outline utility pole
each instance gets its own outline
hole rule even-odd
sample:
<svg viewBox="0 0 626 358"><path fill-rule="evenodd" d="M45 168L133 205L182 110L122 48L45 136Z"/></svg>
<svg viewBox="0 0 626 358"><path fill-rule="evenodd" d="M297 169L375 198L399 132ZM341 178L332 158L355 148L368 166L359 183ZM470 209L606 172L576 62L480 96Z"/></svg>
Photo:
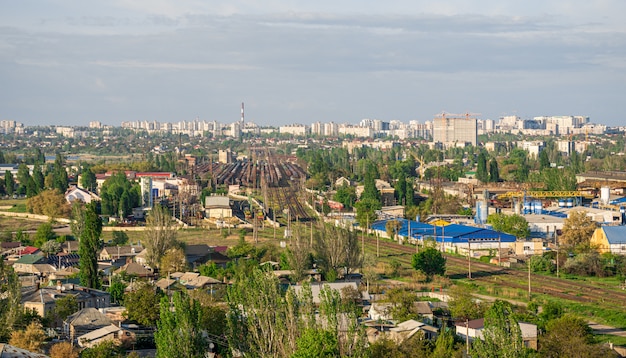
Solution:
<svg viewBox="0 0 626 358"><path fill-rule="evenodd" d="M471 275L471 242L469 238L468 239L468 279L472 280L470 279L472 278Z"/></svg>
<svg viewBox="0 0 626 358"><path fill-rule="evenodd" d="M556 251L556 273L557 279L559 276L559 252L558 235L557 230L555 225L554 227L554 232Z"/></svg>
<svg viewBox="0 0 626 358"><path fill-rule="evenodd" d="M528 261L528 299L530 302L531 298L531 258L529 258Z"/></svg>

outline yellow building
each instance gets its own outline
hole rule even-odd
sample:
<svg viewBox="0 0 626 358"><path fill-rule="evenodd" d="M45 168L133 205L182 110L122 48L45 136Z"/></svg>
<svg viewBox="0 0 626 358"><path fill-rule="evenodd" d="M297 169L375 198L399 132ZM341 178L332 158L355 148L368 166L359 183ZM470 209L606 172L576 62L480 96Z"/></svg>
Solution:
<svg viewBox="0 0 626 358"><path fill-rule="evenodd" d="M592 248L595 248L598 252L603 253L609 252L615 254L626 254L626 226L602 226L604 227L597 228L593 234L590 243Z"/></svg>

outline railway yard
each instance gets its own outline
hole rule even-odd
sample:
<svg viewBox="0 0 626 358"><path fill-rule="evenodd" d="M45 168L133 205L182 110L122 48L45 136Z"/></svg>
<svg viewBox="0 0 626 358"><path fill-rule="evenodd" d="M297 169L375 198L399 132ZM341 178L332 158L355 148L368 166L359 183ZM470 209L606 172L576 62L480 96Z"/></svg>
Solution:
<svg viewBox="0 0 626 358"><path fill-rule="evenodd" d="M590 283L583 281L560 278L530 273L531 291L533 295L544 294L554 298L562 299L584 304L601 305L606 307L623 308L626 301L626 291L615 286L598 282ZM527 271L511 269L481 262L473 259L471 265L472 272L471 276L473 281L499 286L500 290L505 288L520 294L526 292L521 298L527 297L529 276ZM379 245L381 256L392 257L406 267L411 267L411 258L415 251L415 246L406 246L380 239ZM447 276L451 278L465 278L468 274L468 262L467 258L446 254L447 264ZM376 253L376 239L370 237L366 243L366 252Z"/></svg>
<svg viewBox="0 0 626 358"><path fill-rule="evenodd" d="M307 177L305 170L296 163L283 156L277 155L272 148L251 148L250 160L238 160L232 163L221 163L215 162L202 164L197 168L199 175L210 174L214 185L240 185L256 193L261 198L259 202L264 203L265 214L269 219L274 217L294 221L304 221L311 220L312 216L305 208L299 195L301 190L302 180Z"/></svg>

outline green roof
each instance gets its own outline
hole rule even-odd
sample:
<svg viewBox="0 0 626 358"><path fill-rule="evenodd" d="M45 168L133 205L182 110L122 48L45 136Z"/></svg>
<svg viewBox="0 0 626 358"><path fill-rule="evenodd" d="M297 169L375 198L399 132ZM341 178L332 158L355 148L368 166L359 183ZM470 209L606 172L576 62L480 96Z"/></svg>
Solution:
<svg viewBox="0 0 626 358"><path fill-rule="evenodd" d="M28 254L30 255L25 255L18 259L15 263L24 264L34 264L41 260L44 256L41 254Z"/></svg>

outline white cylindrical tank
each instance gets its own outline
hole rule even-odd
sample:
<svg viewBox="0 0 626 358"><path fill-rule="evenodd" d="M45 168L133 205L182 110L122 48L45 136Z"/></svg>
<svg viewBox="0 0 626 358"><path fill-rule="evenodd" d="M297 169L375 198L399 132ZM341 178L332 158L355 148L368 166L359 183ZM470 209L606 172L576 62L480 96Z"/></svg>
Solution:
<svg viewBox="0 0 626 358"><path fill-rule="evenodd" d="M610 200L610 187L601 187L600 198L601 202L604 204L608 204Z"/></svg>

